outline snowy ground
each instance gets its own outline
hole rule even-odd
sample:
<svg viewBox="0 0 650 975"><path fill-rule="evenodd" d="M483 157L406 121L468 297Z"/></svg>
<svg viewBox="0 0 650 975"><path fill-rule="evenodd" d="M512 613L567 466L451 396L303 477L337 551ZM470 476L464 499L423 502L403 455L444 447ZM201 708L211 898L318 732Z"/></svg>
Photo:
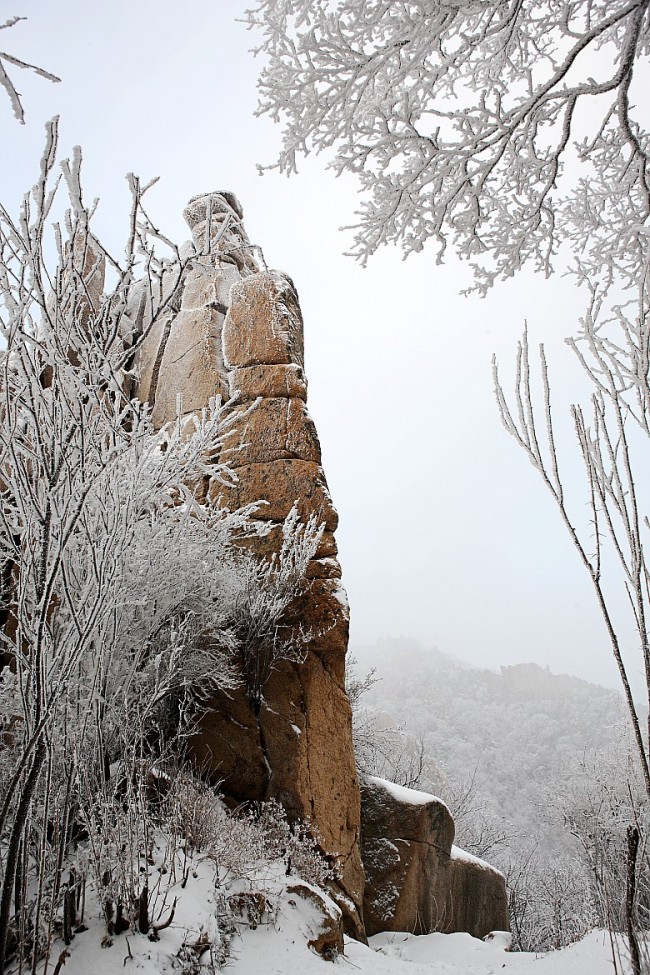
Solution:
<svg viewBox="0 0 650 975"><path fill-rule="evenodd" d="M369 947L353 942L346 942L346 955L335 962L334 969L363 975L494 975L503 971L511 975L615 975L607 934L594 931L580 943L546 955L511 953L463 934L417 936L391 933L376 936ZM257 937L246 936L237 950L237 958L231 971L243 975L328 975L328 963L306 950L298 935L285 929L285 935L261 931Z"/></svg>
<svg viewBox="0 0 650 975"><path fill-rule="evenodd" d="M234 975L326 975L330 972L370 975L495 975L504 971L509 975L614 975L614 969L608 935L594 931L581 942L557 952L539 955L506 952L498 937L489 944L464 934L416 936L403 933L385 933L372 938L370 947L346 940L345 955L327 962L308 948L307 942L319 934L321 917L317 906L286 889L299 882L275 873L216 889L214 865L205 859L192 870L186 887L172 886L156 910L160 921L168 917L175 895L178 903L172 924L160 932L160 940L152 942L145 935L129 932L114 937L109 945L97 905L90 904L85 921L89 929L75 935L60 975L112 975L132 971L142 975L181 973L196 975L218 971L215 964L222 938L216 919L226 897L238 891L264 890L266 908L262 921L252 929L245 917L238 922L229 947L226 970ZM52 974L63 945L54 951L47 975ZM195 950L202 943L212 943L214 952Z"/></svg>
<svg viewBox="0 0 650 975"><path fill-rule="evenodd" d="M608 935L604 932L592 932L582 941L559 951L541 955L505 951L501 948L473 938L466 934L435 934L417 937L406 934L383 934L371 939L373 952L369 958L368 949L352 944L347 950L350 962L358 964L362 971L379 975L475 975L493 975L504 970L511 975L607 975L613 975L614 969Z"/></svg>
<svg viewBox="0 0 650 975"><path fill-rule="evenodd" d="M362 975L494 975L503 971L511 975L613 975L614 971L608 937L604 932L593 932L582 941L560 951L542 955L511 953L463 934L416 936L398 933L382 934L372 939L369 947L350 941L346 943L345 955L332 963L323 960L306 947L308 922L299 907L294 915L286 913L278 918L277 925L244 932L233 944L231 958L225 969L235 975L327 975L331 971L358 973ZM78 936L64 970L64 975L109 975L130 970L149 975L183 970L181 963L173 957L180 944L179 932L169 931L155 947L140 936L128 937L133 959L129 958L125 937L116 940L111 948L102 949L89 932ZM203 956L201 969L210 973L209 956Z"/></svg>

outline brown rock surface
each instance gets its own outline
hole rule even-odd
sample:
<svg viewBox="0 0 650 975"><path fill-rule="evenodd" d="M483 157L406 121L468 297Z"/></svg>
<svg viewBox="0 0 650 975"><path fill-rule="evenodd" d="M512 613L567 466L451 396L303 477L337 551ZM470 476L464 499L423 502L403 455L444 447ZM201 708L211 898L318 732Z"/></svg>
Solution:
<svg viewBox="0 0 650 975"><path fill-rule="evenodd" d="M338 514L333 506L322 468L316 462L291 459L281 459L245 465L237 468L238 483L224 495L223 484L217 482L211 486L210 493L211 498L222 497L232 510L259 500L267 502L256 515L261 520L279 522L285 519L296 500L301 518L306 519L313 513L324 523L328 531L335 531L338 523Z"/></svg>
<svg viewBox="0 0 650 975"><path fill-rule="evenodd" d="M172 269L163 283L170 305L152 325L152 310L145 307L140 326L150 330L136 360L139 373L139 396L153 407L152 418L156 429L176 418L179 401L182 413L187 414L209 405L211 399L228 400L228 382L222 354L222 329L229 305L231 288L242 280L242 274L257 274L259 267L241 222L241 208L233 194L214 193L194 197L183 212L192 231L195 258L190 261L180 277Z"/></svg>
<svg viewBox="0 0 650 975"><path fill-rule="evenodd" d="M305 646L305 660L299 664L284 663L271 675L259 717L260 736L268 765L266 795L277 797L292 816L307 818L317 827L324 850L339 855L342 872L342 903L347 930L362 937L360 910L363 893L363 877L359 853L359 796L351 736L351 712L343 687L348 635L348 607L340 583L334 535L338 520L320 463L320 449L316 432L304 405L306 386L302 372L303 351L302 324L296 293L289 279L273 272L249 276L232 288L230 309L223 328L224 362L233 368L229 376L231 394L238 388L249 401L260 396L260 401L240 423L240 436L247 445L241 452L246 463L234 462L238 483L230 491L216 485L212 488L231 509L260 499L267 502L256 517L277 524L271 544L279 542L279 526L296 502L303 520L314 514L327 528L308 574L312 580L292 609L288 623L296 622L311 638ZM269 556L269 539L255 547L260 555ZM225 779L235 791L242 788L231 778ZM236 418L242 408L235 406L230 415Z"/></svg>
<svg viewBox="0 0 650 975"><path fill-rule="evenodd" d="M230 264L220 268L202 267L189 271L185 278L182 291L180 311L162 331L156 330L155 338L160 340L155 360L158 367L155 377L149 388L149 397L153 396L153 423L158 428L176 417L179 396L181 400L181 413L188 413L199 410L216 398L227 399L226 371L222 360L221 331L231 285L239 279L239 272Z"/></svg>
<svg viewBox="0 0 650 975"><path fill-rule="evenodd" d="M255 716L244 696L222 694L212 699L210 708L201 719L198 735L193 746L195 757L201 767L210 771L227 796L243 799L258 800L274 797L280 801L291 818L309 819L317 829L323 850L339 859L342 876L340 895L350 899L351 904L341 900L347 930L362 937L363 929L358 909L363 897L363 879L358 852L359 812L354 797L359 793L356 772L351 761L351 714L347 696L316 654L308 651L302 663L282 662L271 676L259 714Z"/></svg>
<svg viewBox="0 0 650 975"><path fill-rule="evenodd" d="M272 366L258 365L233 369L228 374L229 393L231 397L238 393L238 401L243 402L254 400L258 397L273 398L279 397L300 399L306 402L307 396L307 385L302 368L295 364L285 364Z"/></svg>
<svg viewBox="0 0 650 975"><path fill-rule="evenodd" d="M296 293L289 278L278 272L264 272L244 278L231 289L231 305L223 327L223 354L226 365L229 369L261 365L293 364L302 367L304 358L302 321Z"/></svg>
<svg viewBox="0 0 650 975"><path fill-rule="evenodd" d="M307 579L338 579L342 577L342 573L340 565L335 558L323 558L321 559L312 559L307 572Z"/></svg>
<svg viewBox="0 0 650 975"><path fill-rule="evenodd" d="M345 654L348 646L349 612L345 591L338 578L314 578L306 588L305 592L292 607L292 615L310 632L311 638L308 645L311 653L319 657L323 665L342 688L345 680Z"/></svg>
<svg viewBox="0 0 650 975"><path fill-rule="evenodd" d="M503 875L483 861L468 855L454 847L449 861L451 910L449 931L465 931L478 938L482 938L491 931L509 930L507 897Z"/></svg>
<svg viewBox="0 0 650 975"><path fill-rule="evenodd" d="M399 787L379 779L369 778L362 785L362 856L366 880L364 903L364 919L368 936L385 930L406 931L417 934L439 931L450 932L467 931L476 937L482 937L492 930L508 930L507 904L504 877L488 865L452 847L454 832L453 820L445 804L433 796Z"/></svg>
<svg viewBox="0 0 650 975"><path fill-rule="evenodd" d="M227 459L234 469L244 465L286 459L297 459L319 464L321 460L320 446L314 425L301 398L262 398L254 405L232 410L232 414L235 424L237 445L231 449Z"/></svg>

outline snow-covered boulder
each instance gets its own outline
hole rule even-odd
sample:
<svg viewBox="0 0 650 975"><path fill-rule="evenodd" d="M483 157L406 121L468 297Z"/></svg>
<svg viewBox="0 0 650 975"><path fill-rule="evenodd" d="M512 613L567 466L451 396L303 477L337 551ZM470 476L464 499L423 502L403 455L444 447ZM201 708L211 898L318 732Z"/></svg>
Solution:
<svg viewBox="0 0 650 975"><path fill-rule="evenodd" d="M487 933L500 931L508 927L507 897L504 878L501 872L482 860L469 854L453 845L449 862L451 913L451 926L443 930L468 932L475 937L485 937Z"/></svg>
<svg viewBox="0 0 650 975"><path fill-rule="evenodd" d="M362 782L362 856L366 880L364 916L368 936L384 931L409 931L416 934L425 934L434 931L455 932L464 931L481 938L493 929L508 929L507 904L504 878L499 871L453 846L454 823L447 806L435 796L401 787L382 779L371 777Z"/></svg>

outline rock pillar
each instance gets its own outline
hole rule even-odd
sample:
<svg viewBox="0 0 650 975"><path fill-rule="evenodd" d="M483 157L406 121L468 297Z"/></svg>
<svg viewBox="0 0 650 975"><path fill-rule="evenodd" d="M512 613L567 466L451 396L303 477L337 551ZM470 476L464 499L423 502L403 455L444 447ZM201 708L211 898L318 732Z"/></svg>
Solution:
<svg viewBox="0 0 650 975"><path fill-rule="evenodd" d="M307 589L292 614L311 636L302 662L282 661L267 683L259 715L254 713L244 693L217 695L202 720L194 748L197 760L235 801L278 798L291 818L307 819L317 828L324 851L338 858L342 877L336 891L349 933L364 937L361 910L364 882L359 850L360 798L353 752L350 705L343 686L348 636L348 605L341 583L334 532L338 522L322 467L319 439L306 407L307 387L304 373L302 316L295 287L287 275L261 268L241 224L242 211L232 194L214 194L193 199L184 213L192 230L195 254L167 318L149 336L140 361L140 396L149 399L157 427L174 418L180 395L183 414L201 408L217 395L232 401L230 418L238 420L236 440L224 454L238 477L233 488L216 481L208 486L209 494L232 510L253 501L265 501L256 516L270 523L270 532L254 543L260 559L278 549L282 522L296 501L304 520L314 513L326 529L309 568Z"/></svg>

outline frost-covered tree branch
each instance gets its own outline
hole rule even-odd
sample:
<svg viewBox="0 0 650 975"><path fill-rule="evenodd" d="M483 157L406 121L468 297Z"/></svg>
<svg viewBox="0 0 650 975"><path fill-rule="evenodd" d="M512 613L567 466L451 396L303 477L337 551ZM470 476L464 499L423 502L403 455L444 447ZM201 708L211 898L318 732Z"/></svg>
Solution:
<svg viewBox="0 0 650 975"><path fill-rule="evenodd" d="M299 155L325 151L336 174L351 172L358 176L362 197L352 252L364 263L382 244L398 243L406 255L433 239L441 259L449 242L475 265L477 287L483 293L498 277L508 277L527 262L548 275L559 247L568 240L579 257L583 273L615 267L632 282L647 263L646 224L650 210L649 140L638 109L644 104L650 34L649 0L610 0L525 4L517 0L464 0L458 4L343 0L260 0L247 14L248 26L261 34L258 50L268 58L259 78L260 112L283 124L283 146L275 166L287 174L296 171ZM584 174L575 182L567 178L568 167Z"/></svg>
<svg viewBox="0 0 650 975"><path fill-rule="evenodd" d="M25 113L21 94L16 87L11 76L12 69L31 70L41 77L52 82L60 82L60 78L40 67L24 61L4 51L0 51L0 85L4 90L9 99L14 116L21 124L25 124ZM0 25L0 30L8 29L28 18L22 17L12 17Z"/></svg>
<svg viewBox="0 0 650 975"><path fill-rule="evenodd" d="M503 390L495 361L495 388L502 421L540 475L555 502L563 522L589 576L623 686L646 790L650 797L649 725L644 728L643 714L634 701L620 619L615 618L612 599L613 587L619 587L625 595L637 641L638 654L634 659L641 663L648 702L650 697L650 572L646 552L648 542L647 467L650 401L648 391L650 320L647 314L633 324L622 311L616 320L599 325L587 320L579 337L568 341L586 372L592 389L588 411L577 403L570 408L578 452L584 470L584 488L575 501L576 487L562 475L544 346L539 347L540 398L534 392L526 332L519 345L513 398L510 404ZM589 518L585 521L581 513L586 503Z"/></svg>

